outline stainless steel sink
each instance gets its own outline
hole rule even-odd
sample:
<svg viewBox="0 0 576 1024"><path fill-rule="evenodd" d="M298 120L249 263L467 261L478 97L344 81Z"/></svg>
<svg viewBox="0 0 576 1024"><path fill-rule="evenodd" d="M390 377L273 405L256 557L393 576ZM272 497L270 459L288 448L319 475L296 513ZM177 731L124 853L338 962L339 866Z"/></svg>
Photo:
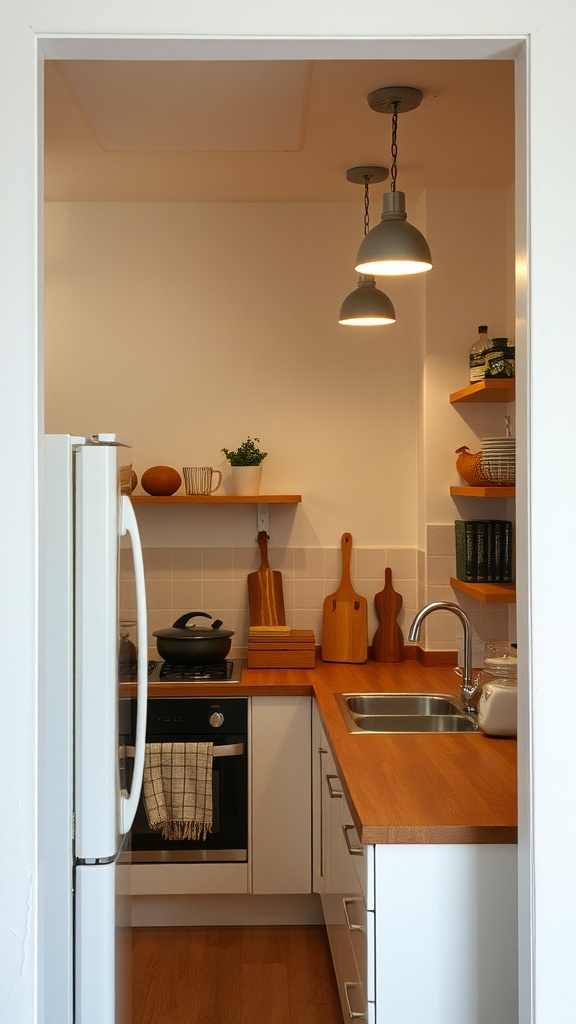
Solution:
<svg viewBox="0 0 576 1024"><path fill-rule="evenodd" d="M442 732L469 732L478 731L477 723L471 715L464 713L456 698L449 695L439 694L405 693L398 694L386 693L371 694L336 694L336 698L349 731L353 733L419 733Z"/></svg>

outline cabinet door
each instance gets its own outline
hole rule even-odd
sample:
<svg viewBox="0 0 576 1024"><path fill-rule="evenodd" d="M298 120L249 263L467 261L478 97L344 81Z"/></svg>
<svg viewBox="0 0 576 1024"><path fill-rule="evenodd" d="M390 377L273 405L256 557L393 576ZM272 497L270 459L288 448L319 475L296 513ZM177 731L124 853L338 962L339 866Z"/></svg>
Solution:
<svg viewBox="0 0 576 1024"><path fill-rule="evenodd" d="M324 814L325 806L325 798L323 793L326 759L330 757L327 741L316 703L313 701L312 710L312 852L313 874L313 891L320 894L324 893L326 886L326 874L327 868L326 859Z"/></svg>
<svg viewBox="0 0 576 1024"><path fill-rule="evenodd" d="M251 837L252 891L257 894L311 893L311 697L252 697L251 746L252 780Z"/></svg>
<svg viewBox="0 0 576 1024"><path fill-rule="evenodd" d="M422 1021L428 1024L518 1024L517 915L517 848L513 845L414 845L376 845L376 949L377 953L376 1004L379 1024L411 1024Z"/></svg>
<svg viewBox="0 0 576 1024"><path fill-rule="evenodd" d="M325 757L322 792L324 879L324 885L321 895L323 911L335 971L337 975L341 959L343 918L341 913L340 892L341 886L340 881L342 870L341 829L343 792L331 753L329 752Z"/></svg>

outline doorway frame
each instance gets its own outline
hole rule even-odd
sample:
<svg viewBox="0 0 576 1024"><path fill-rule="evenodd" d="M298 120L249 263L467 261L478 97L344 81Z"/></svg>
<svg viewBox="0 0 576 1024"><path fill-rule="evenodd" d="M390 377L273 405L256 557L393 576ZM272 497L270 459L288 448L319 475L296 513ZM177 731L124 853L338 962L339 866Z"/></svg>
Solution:
<svg viewBox="0 0 576 1024"><path fill-rule="evenodd" d="M37 123L39 127L38 153L42 154L43 66L45 60L151 61L202 60L418 60L515 60L515 138L516 160L515 200L517 387L517 431L526 443L519 445L517 457L517 504L529 511L530 420L529 279L528 240L529 236L528 95L528 36L507 36L455 38L392 38L388 37L352 38L333 37L275 38L194 37L78 36L36 35L38 86ZM535 967L534 824L532 815L533 797L531 722L530 700L532 676L530 659L527 654L520 666L518 747L519 751L519 836L518 840L519 970L520 1021L535 1021L534 975ZM519 649L529 653L531 612L529 563L530 525L528 519L517 528L517 625ZM38 325L37 354L40 366L38 381L42 384L43 333L40 312L43 300L42 239L42 161L39 157L37 170L38 282L36 321ZM39 389L39 449L43 430L43 396Z"/></svg>

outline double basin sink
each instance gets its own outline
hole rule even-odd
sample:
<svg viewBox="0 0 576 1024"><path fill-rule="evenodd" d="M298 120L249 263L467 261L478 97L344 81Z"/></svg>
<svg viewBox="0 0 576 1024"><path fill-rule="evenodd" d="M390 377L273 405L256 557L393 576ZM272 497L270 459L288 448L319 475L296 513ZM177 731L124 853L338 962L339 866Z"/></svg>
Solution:
<svg viewBox="0 0 576 1024"><path fill-rule="evenodd" d="M423 733L474 732L479 730L473 716L464 712L456 697L441 694L405 693L348 694L344 693L335 695L348 729L352 733Z"/></svg>

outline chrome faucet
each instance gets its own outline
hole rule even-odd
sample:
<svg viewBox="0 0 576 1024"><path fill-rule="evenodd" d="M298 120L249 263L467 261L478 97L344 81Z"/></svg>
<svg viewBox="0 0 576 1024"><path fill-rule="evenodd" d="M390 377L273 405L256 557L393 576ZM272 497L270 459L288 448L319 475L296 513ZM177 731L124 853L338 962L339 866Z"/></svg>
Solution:
<svg viewBox="0 0 576 1024"><path fill-rule="evenodd" d="M474 713L476 709L471 702L479 687L480 675L472 680L472 632L470 620L463 610L455 603L439 601L430 603L417 613L410 627L408 638L412 643L418 640L422 621L433 611L440 610L453 612L462 622L464 633L462 681L460 694L464 711Z"/></svg>

